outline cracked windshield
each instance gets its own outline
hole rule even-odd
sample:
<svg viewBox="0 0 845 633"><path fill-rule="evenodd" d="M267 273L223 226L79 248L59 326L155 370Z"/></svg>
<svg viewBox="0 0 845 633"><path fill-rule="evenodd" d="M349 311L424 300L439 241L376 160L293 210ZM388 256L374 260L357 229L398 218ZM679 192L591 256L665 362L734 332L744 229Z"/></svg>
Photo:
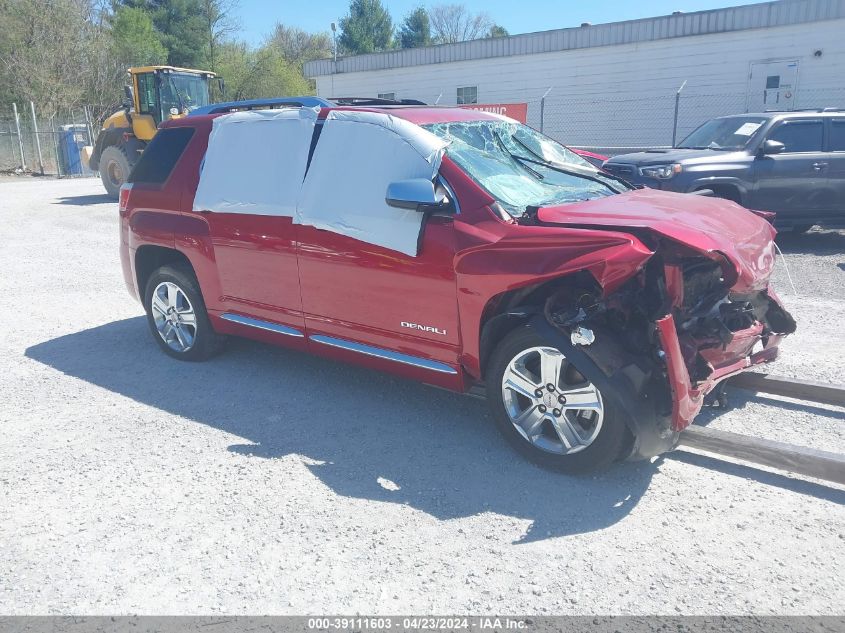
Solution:
<svg viewBox="0 0 845 633"><path fill-rule="evenodd" d="M523 125L507 121L472 121L429 124L422 127L449 142L446 154L465 171L513 216L521 216L529 206L547 206L589 200L630 190L629 186L599 171L572 151Z"/></svg>

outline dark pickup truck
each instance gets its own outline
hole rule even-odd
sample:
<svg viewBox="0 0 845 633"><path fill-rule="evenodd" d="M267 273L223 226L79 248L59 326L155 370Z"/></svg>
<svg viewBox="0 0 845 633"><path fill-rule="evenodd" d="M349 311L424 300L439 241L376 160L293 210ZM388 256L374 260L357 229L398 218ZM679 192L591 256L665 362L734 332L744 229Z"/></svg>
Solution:
<svg viewBox="0 0 845 633"><path fill-rule="evenodd" d="M815 225L836 228L845 228L845 111L829 109L821 110L733 115L712 119L695 130L675 148L655 150L615 156L604 163L604 169L632 183L669 191L682 192L710 189L716 196L736 201L747 208L776 212L775 225L781 230L805 231Z"/></svg>

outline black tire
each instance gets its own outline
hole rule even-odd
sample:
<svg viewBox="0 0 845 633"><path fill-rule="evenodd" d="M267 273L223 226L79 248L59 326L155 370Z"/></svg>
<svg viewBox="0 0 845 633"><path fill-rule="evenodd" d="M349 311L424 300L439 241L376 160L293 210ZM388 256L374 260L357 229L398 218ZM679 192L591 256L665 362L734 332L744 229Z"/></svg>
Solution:
<svg viewBox="0 0 845 633"><path fill-rule="evenodd" d="M176 359L186 361L205 361L221 351L225 342L225 337L215 332L211 326L197 280L191 269L186 266L175 264L161 267L152 273L145 288L143 304L147 314L147 322L153 337L163 352ZM195 327L192 345L184 351L179 351L166 342L159 330L153 308L153 293L163 283L175 284L189 301L195 315Z"/></svg>
<svg viewBox="0 0 845 633"><path fill-rule="evenodd" d="M603 469L619 458L630 442L631 436L618 406L607 394L602 394L604 415L601 428L591 444L577 452L569 454L557 454L541 449L530 442L517 431L508 414L503 396L502 380L510 362L524 351L534 347L555 347L529 326L520 326L505 336L494 351L487 369L487 397L494 420L499 430L513 447L531 461L543 467L557 471L575 474Z"/></svg>
<svg viewBox="0 0 845 633"><path fill-rule="evenodd" d="M127 156L123 149L113 146L108 146L102 152L99 161L99 169L102 183L108 195L116 200L119 196L119 190L128 177L131 170L131 165Z"/></svg>

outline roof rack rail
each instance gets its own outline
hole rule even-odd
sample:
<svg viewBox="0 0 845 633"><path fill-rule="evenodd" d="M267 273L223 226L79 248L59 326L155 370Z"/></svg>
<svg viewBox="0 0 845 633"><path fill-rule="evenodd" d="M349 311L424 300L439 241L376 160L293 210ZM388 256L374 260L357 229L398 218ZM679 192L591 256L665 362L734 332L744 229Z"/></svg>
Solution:
<svg viewBox="0 0 845 633"><path fill-rule="evenodd" d="M823 107L821 108L817 107L815 108L798 108L790 110L775 109L771 109L765 110L765 112L772 113L779 113L802 112L820 113L831 112L845 112L845 108L833 107Z"/></svg>
<svg viewBox="0 0 845 633"><path fill-rule="evenodd" d="M367 97L332 97L328 99L338 105L376 106L421 105L427 105L425 102L414 99L399 99L401 100Z"/></svg>
<svg viewBox="0 0 845 633"><path fill-rule="evenodd" d="M225 102L212 104L195 109L190 114L191 116L212 114L216 114L259 109L269 109L287 107L333 107L334 103L323 98L311 96L300 96L296 97L282 97Z"/></svg>
<svg viewBox="0 0 845 633"><path fill-rule="evenodd" d="M354 97L326 98L310 96L297 96L234 101L217 103L197 108L190 112L190 116L227 113L261 109L270 109L288 107L331 107L339 105L376 106L427 105L422 101L411 99L394 100L368 97Z"/></svg>

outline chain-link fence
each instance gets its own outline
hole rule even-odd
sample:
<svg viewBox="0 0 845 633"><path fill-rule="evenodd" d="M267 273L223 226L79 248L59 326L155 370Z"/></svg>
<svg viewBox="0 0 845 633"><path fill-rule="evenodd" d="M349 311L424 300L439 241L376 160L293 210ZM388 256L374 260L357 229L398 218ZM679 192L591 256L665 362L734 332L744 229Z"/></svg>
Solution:
<svg viewBox="0 0 845 633"><path fill-rule="evenodd" d="M612 156L646 149L667 148L681 141L697 127L713 117L760 110L746 92L715 93L689 89L643 97L635 97L623 95L560 97L553 86L548 97L528 99L528 124L567 145ZM92 144L100 125L91 114L108 109L85 107L64 110L51 117L41 116L36 103L0 105L0 172L16 171L72 176L92 175L81 157L81 147ZM797 90L783 109L845 108L845 86L827 89Z"/></svg>
<svg viewBox="0 0 845 633"><path fill-rule="evenodd" d="M529 124L564 144L608 155L614 155L647 149L666 148L681 142L686 136L701 124L714 117L764 109L753 102L746 93L710 93L683 90L649 97L604 96L600 97L548 97L529 104ZM789 96L788 110L841 108L845 116L845 87L816 90L800 90Z"/></svg>
<svg viewBox="0 0 845 633"><path fill-rule="evenodd" d="M0 105L0 172L33 173L56 175L63 177L93 176L82 157L82 147L93 144L97 131L96 124L92 121L88 107L63 110L50 117L40 115L37 105L31 103Z"/></svg>

